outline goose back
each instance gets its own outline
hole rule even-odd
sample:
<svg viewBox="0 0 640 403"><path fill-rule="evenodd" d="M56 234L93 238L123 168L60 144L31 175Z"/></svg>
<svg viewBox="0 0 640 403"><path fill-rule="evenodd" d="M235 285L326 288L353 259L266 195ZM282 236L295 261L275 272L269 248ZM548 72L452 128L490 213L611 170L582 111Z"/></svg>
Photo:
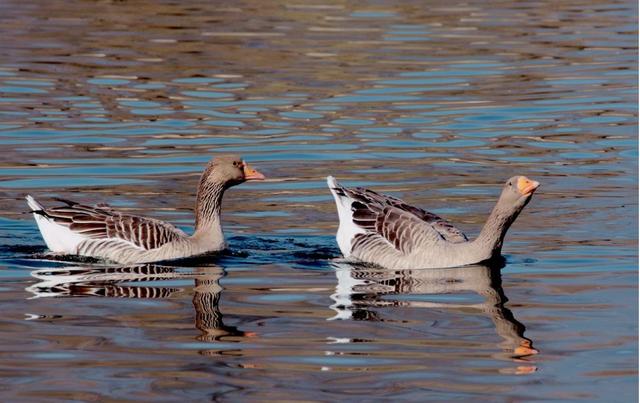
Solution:
<svg viewBox="0 0 640 403"><path fill-rule="evenodd" d="M87 206L67 200L59 199L67 204L64 206L56 207L35 211L56 223L66 227L73 232L87 239L94 240L102 240L125 241L140 249L147 250L156 249L166 244L186 238L187 236L184 232L170 224L159 220L121 213L108 206Z"/></svg>
<svg viewBox="0 0 640 403"><path fill-rule="evenodd" d="M359 207L363 206L369 209L384 207L391 207L412 215L425 223L429 224L442 238L450 242L456 243L469 241L467 236L459 229L445 219L437 215L420 208L410 205L398 198L378 193L369 189L359 187L353 188L347 188L337 184L335 190L338 195L350 198L355 202L359 203ZM393 211L389 208L388 212Z"/></svg>

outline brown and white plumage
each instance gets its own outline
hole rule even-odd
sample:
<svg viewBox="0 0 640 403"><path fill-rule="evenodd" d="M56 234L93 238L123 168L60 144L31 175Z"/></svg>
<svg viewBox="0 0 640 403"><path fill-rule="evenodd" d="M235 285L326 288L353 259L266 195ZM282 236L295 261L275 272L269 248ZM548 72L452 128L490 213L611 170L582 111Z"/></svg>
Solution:
<svg viewBox="0 0 640 403"><path fill-rule="evenodd" d="M237 156L221 156L209 162L200 180L196 205L196 231L190 236L171 224L159 220L123 213L105 205L90 206L63 199L57 199L66 205L47 209L29 195L26 198L43 237L49 249L55 253L87 256L106 259L121 263L140 263L184 258L221 250L226 247L220 221L220 205L224 190L247 180L265 179L263 175L251 168Z"/></svg>
<svg viewBox="0 0 640 403"><path fill-rule="evenodd" d="M465 234L446 220L434 214L410 205L399 199L381 194L362 188L347 188L342 186L332 177L327 177L328 185L336 201L340 222L337 237L338 244L345 257L394 269L405 268L429 268L457 266L481 262L499 255L506 230L524 207L539 184L524 177L512 177L506 184L500 199L479 237L473 241L469 241Z"/></svg>

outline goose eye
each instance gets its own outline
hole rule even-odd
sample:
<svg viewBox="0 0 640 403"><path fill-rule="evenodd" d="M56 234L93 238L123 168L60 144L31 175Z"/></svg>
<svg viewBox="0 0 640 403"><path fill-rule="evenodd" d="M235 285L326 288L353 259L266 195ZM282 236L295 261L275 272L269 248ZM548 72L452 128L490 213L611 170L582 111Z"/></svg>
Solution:
<svg viewBox="0 0 640 403"><path fill-rule="evenodd" d="M241 167L242 163L239 161L234 161L233 163L234 167L239 168Z"/></svg>

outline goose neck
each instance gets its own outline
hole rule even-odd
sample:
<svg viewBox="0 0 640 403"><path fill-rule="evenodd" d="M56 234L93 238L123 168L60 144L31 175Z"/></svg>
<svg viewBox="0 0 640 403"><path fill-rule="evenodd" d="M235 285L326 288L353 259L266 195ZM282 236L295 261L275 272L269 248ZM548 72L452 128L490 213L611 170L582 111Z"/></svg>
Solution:
<svg viewBox="0 0 640 403"><path fill-rule="evenodd" d="M504 207L498 202L490 214L479 235L473 242L474 246L478 249L489 259L496 257L500 255L505 235L510 226L513 222L517 214L510 210Z"/></svg>
<svg viewBox="0 0 640 403"><path fill-rule="evenodd" d="M221 218L220 215L222 198L225 190L224 185L218 182L211 182L201 181L196 198L196 207L195 205L196 217L195 226L196 230L196 234L206 232L221 232L220 225Z"/></svg>

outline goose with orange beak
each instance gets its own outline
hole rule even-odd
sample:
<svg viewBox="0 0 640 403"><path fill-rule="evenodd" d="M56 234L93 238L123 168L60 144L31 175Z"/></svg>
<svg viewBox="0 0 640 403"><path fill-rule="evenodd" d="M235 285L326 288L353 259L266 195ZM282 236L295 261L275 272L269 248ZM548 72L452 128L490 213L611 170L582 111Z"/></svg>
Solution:
<svg viewBox="0 0 640 403"><path fill-rule="evenodd" d="M59 198L65 205L47 209L30 195L25 197L46 244L54 254L65 255L77 255L98 258L124 264L144 263L187 258L222 250L226 248L221 222L221 203L224 192L229 188L247 181L262 180L266 177L239 157L232 155L214 157L207 165L200 179L196 197L195 212L195 232L190 236L169 223L154 219L123 213L105 205L88 206Z"/></svg>
<svg viewBox="0 0 640 403"><path fill-rule="evenodd" d="M349 188L342 186L332 177L327 177L328 185L336 202L340 223L336 238L344 258L373 264L392 269L439 268L459 266L488 261L500 256L505 234L522 210L527 205L540 183L523 176L514 176L507 181L496 204L477 238L470 241L463 232L445 219L437 215L410 205L402 200L362 188Z"/></svg>

